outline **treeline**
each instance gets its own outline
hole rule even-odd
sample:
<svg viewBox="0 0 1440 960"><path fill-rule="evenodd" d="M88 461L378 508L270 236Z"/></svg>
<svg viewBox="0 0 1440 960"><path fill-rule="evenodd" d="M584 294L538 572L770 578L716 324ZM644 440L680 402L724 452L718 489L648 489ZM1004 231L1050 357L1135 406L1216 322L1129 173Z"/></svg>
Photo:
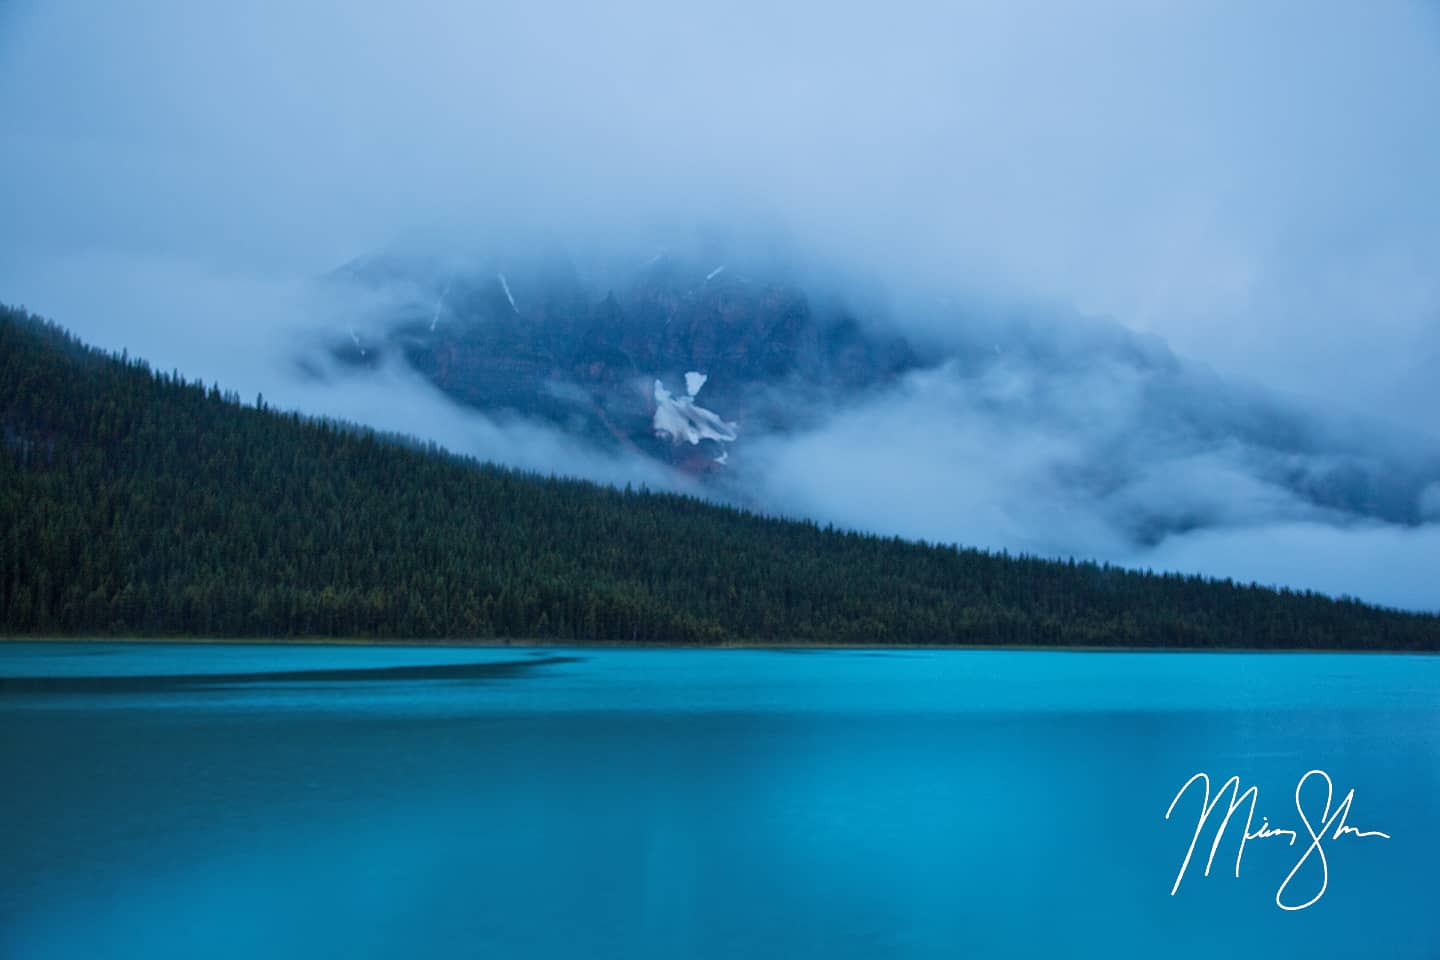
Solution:
<svg viewBox="0 0 1440 960"><path fill-rule="evenodd" d="M679 496L621 490L500 469L341 424L241 404L238 396L88 348L58 328L18 310L0 307L0 631L11 635L98 634L274 637L499 638L666 644L785 641L885 644L1035 644L1112 646L1400 649L1440 649L1440 618L1378 609L1354 601L1185 577L909 543L772 519Z"/></svg>

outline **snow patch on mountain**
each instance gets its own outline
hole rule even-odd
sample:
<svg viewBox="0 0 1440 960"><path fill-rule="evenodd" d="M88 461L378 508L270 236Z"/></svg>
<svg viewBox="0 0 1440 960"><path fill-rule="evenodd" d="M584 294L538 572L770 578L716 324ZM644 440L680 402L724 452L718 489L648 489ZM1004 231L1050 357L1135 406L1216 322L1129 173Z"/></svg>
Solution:
<svg viewBox="0 0 1440 960"><path fill-rule="evenodd" d="M434 332L437 326L441 311L450 288L450 281L447 280L438 297L435 303L430 325L430 331Z"/></svg>
<svg viewBox="0 0 1440 960"><path fill-rule="evenodd" d="M497 277L504 293L513 311L518 314L518 308L505 276L503 273L498 273Z"/></svg>
<svg viewBox="0 0 1440 960"><path fill-rule="evenodd" d="M708 378L704 373L692 371L685 374L686 395L674 396L658 378L654 381L653 395L656 407L652 423L657 436L670 439L675 443L687 442L694 445L707 438L721 444L732 442L738 437L738 424L725 420L714 412L695 403L695 397Z"/></svg>

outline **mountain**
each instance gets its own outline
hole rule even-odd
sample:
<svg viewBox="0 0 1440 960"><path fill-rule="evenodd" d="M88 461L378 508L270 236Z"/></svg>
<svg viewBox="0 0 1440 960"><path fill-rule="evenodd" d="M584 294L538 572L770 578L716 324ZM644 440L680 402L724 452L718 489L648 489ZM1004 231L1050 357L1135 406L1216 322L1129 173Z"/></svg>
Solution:
<svg viewBox="0 0 1440 960"><path fill-rule="evenodd" d="M1440 617L1379 609L1352 601L1179 576L1158 576L1089 563L1065 563L875 537L779 520L694 499L520 474L347 425L241 404L237 395L86 347L56 327L20 311L0 308L0 629L6 634L513 638L572 642L699 643L1021 644L1440 650Z"/></svg>
<svg viewBox="0 0 1440 960"><path fill-rule="evenodd" d="M554 256L510 270L438 270L424 263L376 257L349 264L330 278L332 284L355 286L392 297L395 305L380 320L378 337L348 331L330 344L332 358L360 370L397 357L459 403L485 411L515 413L550 423L587 442L639 452L693 475L713 473L728 460L726 447L741 437L795 429L821 398L882 388L922 362L904 338L863 331L858 318L841 308L818 308L798 289L777 279L750 278L720 263L703 270L678 258L660 255L628 277L618 289L588 290L569 261ZM686 390L689 384L703 384L703 398Z"/></svg>
<svg viewBox="0 0 1440 960"><path fill-rule="evenodd" d="M934 426L930 450L954 448L973 458L994 459L995 446L1055 449L1012 479L1093 515L1114 539L1141 549L1188 531L1265 521L1418 525L1440 513L1440 447L1432 439L1312 410L1253 385L1237 383L1176 357L1163 343L1103 322L1046 311L932 299L887 309L883 298L845 294L833 277L662 252L647 262L585 273L564 257L495 258L459 267L424 260L378 257L354 261L326 278L326 285L372 304L360 328L339 320L320 357L301 358L311 372L358 376L392 362L408 366L465 408L545 423L578 444L637 454L703 481L715 497L762 510L781 509L768 495L770 465L755 452L826 431L843 439L854 455L885 459L897 472L913 468L916 449L896 450L887 437L844 429L866 411L884 410L880 429L919 418ZM1091 544L1050 543L1053 553L1092 553Z"/></svg>

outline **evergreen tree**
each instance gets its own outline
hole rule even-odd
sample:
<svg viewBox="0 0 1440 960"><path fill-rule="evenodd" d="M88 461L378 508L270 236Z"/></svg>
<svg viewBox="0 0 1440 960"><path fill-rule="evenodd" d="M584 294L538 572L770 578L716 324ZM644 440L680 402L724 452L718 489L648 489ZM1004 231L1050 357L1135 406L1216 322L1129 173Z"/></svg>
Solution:
<svg viewBox="0 0 1440 960"><path fill-rule="evenodd" d="M519 473L344 424L241 403L238 393L153 371L142 361L98 352L24 311L0 308L0 630L8 634L543 639L582 643L711 644L741 642L1290 648L1440 650L1440 617L1374 608L1349 599L1214 580L872 537L711 505L695 499Z"/></svg>

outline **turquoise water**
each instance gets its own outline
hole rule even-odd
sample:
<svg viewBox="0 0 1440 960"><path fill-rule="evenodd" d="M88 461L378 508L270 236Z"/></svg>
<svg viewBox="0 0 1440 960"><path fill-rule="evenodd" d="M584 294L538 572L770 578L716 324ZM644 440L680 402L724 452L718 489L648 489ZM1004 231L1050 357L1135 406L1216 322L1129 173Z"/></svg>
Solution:
<svg viewBox="0 0 1440 960"><path fill-rule="evenodd" d="M1308 655L805 651L569 650L11 644L0 650L0 958L575 957L1274 957L1440 957L1436 896L1440 849L1440 658ZM1391 836L1326 840L1325 895L1304 911L1279 910L1275 892L1306 846L1277 838L1250 840L1236 879L1237 816L1205 878L1212 824L1175 896L1170 893L1195 828L1200 798L1194 789L1164 818L1174 794L1197 771L1259 786L1256 823L1298 828L1295 783L1311 768L1327 771L1340 797L1355 789L1348 824ZM1311 857L1288 889L1295 904L1319 889L1319 857ZM1312 779L1303 796L1318 814L1324 786Z"/></svg>

